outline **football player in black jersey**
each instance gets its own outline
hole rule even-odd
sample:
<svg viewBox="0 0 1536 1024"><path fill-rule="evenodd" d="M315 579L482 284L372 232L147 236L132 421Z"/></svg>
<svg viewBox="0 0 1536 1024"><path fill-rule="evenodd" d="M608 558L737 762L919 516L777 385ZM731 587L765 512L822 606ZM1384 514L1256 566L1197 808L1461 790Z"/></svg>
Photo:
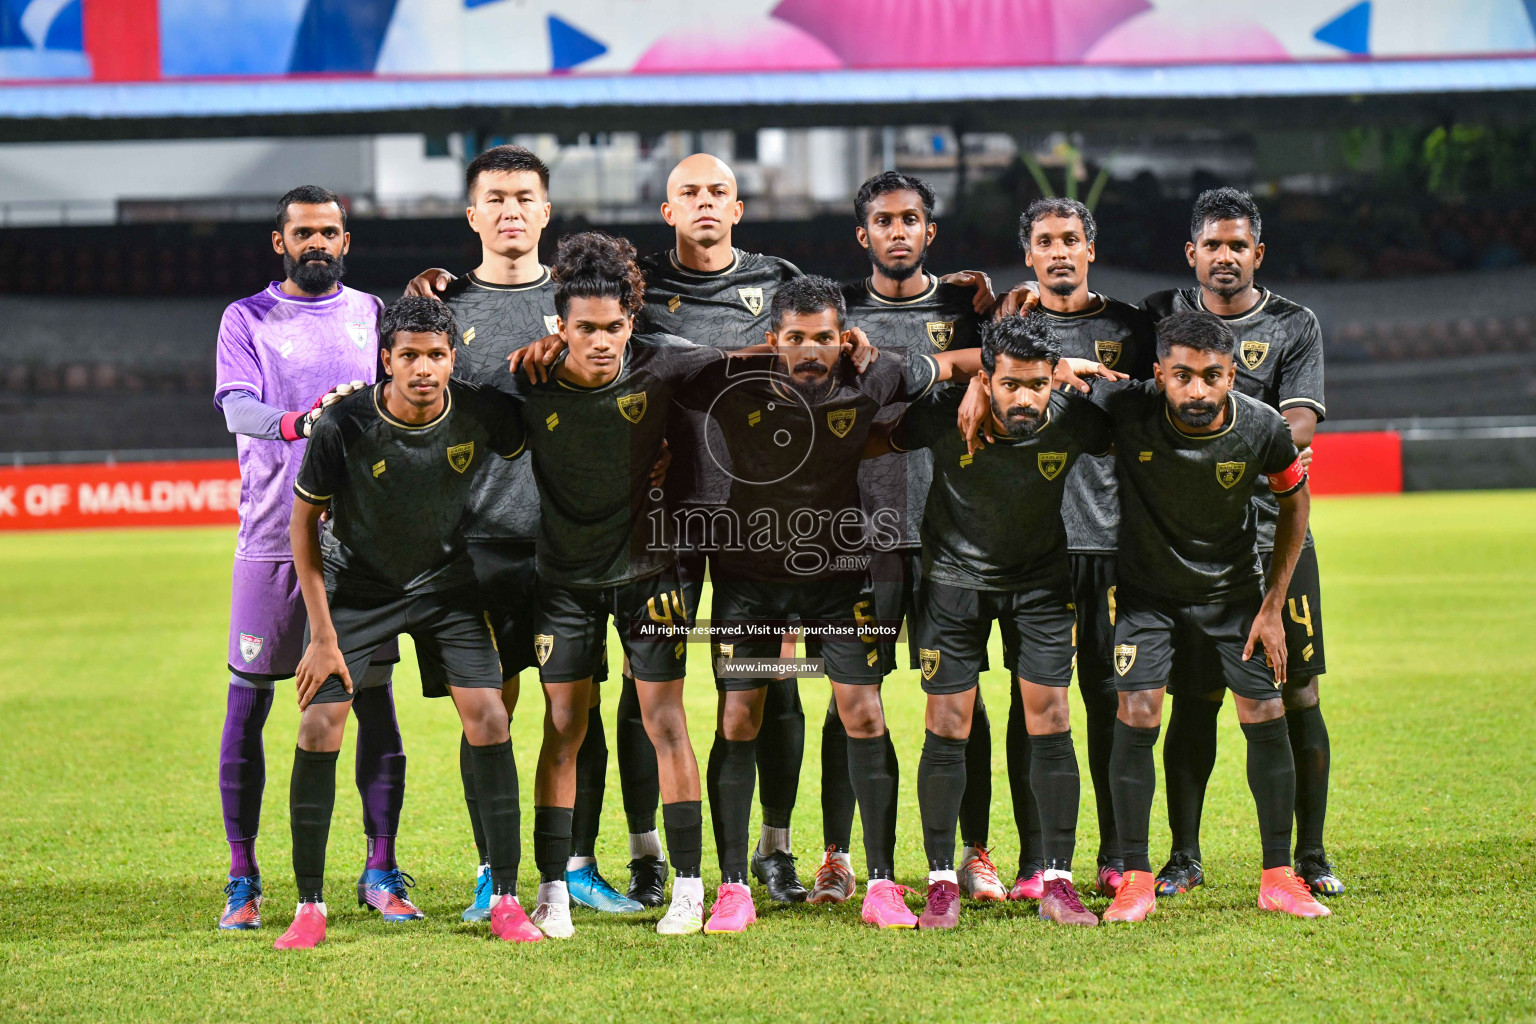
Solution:
<svg viewBox="0 0 1536 1024"><path fill-rule="evenodd" d="M1100 389L1095 397L1110 416L1121 488L1114 664L1120 693L1111 771L1111 786L1125 874L1104 921L1141 921L1156 908L1155 881L1148 858L1148 827L1156 780L1154 753L1172 661L1193 655L1214 667L1223 686L1231 690L1247 744L1247 774L1258 812L1263 863L1258 907L1305 918L1329 915L1290 865L1295 775L1280 689L1287 682L1288 656L1282 615L1288 585L1305 536L1309 506L1306 473L1287 424L1273 408L1233 389L1235 336L1214 314L1192 310L1171 315L1158 324L1156 381ZM1277 498L1275 550L1266 570L1260 566L1252 492L1260 478Z"/></svg>
<svg viewBox="0 0 1536 1024"><path fill-rule="evenodd" d="M1052 388L1060 353L1042 313L1008 317L985 326L980 381L995 442L975 453L955 428L963 391L953 387L935 392L909 408L890 442L896 448L931 450L934 475L922 528L925 545L921 599L925 612L916 625L928 730L918 771L918 791L929 870L927 907L920 928L949 928L958 923L960 886L954 868L955 826L970 779L965 748L977 701L975 693L993 620L998 620L1009 659L1010 689L1019 689L1033 743L1026 782L1036 792L1044 874L1040 917L1061 923L1093 926L1099 921L1078 899L1071 873L1080 786L1069 720L1068 692L1076 648L1067 530L1063 521L1063 497L1073 468L1083 456L1107 454L1110 444L1108 418L1088 400Z"/></svg>
<svg viewBox="0 0 1536 1024"><path fill-rule="evenodd" d="M461 524L477 464L498 455L509 460L524 452L525 436L516 401L490 388L451 380L457 327L450 311L435 301L407 296L380 315L381 355L387 380L337 401L315 422L296 483L289 537L310 625L296 679L301 715L290 793L293 856L300 903L292 926L275 944L278 949L311 948L325 940L324 865L335 787L335 766L354 686L377 649L400 633L410 633L423 666L442 678L460 715L481 800L492 886L492 933L507 941L538 941L543 937L517 903L516 888L520 848L518 787L494 639L480 603ZM334 532L323 553L318 522L328 507L336 512Z"/></svg>
<svg viewBox="0 0 1536 1024"><path fill-rule="evenodd" d="M733 245L733 230L744 210L732 168L710 154L694 154L679 162L669 174L661 216L675 231L675 247L641 260L647 288L640 330L681 336L699 345L731 350L761 344L768 330L769 309L778 285L801 274L793 264L773 256L741 250ZM795 678L770 683L757 759L763 822L759 840L751 855L751 869L776 902L798 902L807 896L795 870L789 833L804 749L805 719ZM668 505L681 524L678 563L688 609L697 613L708 562L713 562L715 516L729 493L729 460L719 429L701 412L676 407L669 411L668 445L673 458L666 486ZM657 799L655 759L641 726L633 681L626 673L619 709L618 756L633 858L631 894L643 900L656 874L666 875L654 832ZM785 654L793 655L793 633L784 638Z"/></svg>
<svg viewBox="0 0 1536 1024"><path fill-rule="evenodd" d="M1098 888L1113 897L1123 869L1118 853L1108 775L1117 705L1112 659L1116 588L1114 570L1119 503L1113 456L1088 456L1076 462L1068 477L1062 511L1068 538L1078 636L1077 678L1086 713L1087 752L1099 823ZM1062 198L1035 200L1020 217L1019 238L1026 263L1035 273L1040 312L1063 357L1096 360L1137 380L1149 380L1155 351L1150 320L1139 308L1089 290L1089 267L1096 257L1097 226L1091 212L1079 201ZM1044 893L1040 824L1029 779L1029 737L1024 724L1024 709L1015 688L1008 725L1008 769L1020 839L1020 867L1009 897L1039 899Z"/></svg>
<svg viewBox="0 0 1536 1024"><path fill-rule="evenodd" d="M585 732L592 674L602 659L608 620L612 617L636 683L644 727L656 751L668 856L677 872L670 908L656 926L661 935L698 933L703 925L701 805L697 764L688 740L682 698L690 610L683 596L661 490L650 481L675 395L691 376L726 354L665 335L632 337L635 316L643 302L644 282L629 242L589 231L561 239L554 270L560 336L514 352L508 366L525 369L535 383L520 388L541 501L538 565L541 582L535 648L546 699L545 738L536 785L534 846L542 881L534 921L549 934L572 934L564 875L570 852L575 760Z"/></svg>
<svg viewBox="0 0 1536 1024"><path fill-rule="evenodd" d="M890 527L900 519L895 509L863 512L857 474L869 432L882 411L924 393L938 380L973 374L980 364L978 352L891 354L860 375L839 351L853 339L839 287L823 277L801 277L780 287L772 303L771 357L713 365L692 381L679 400L708 413L721 429L733 463L728 503L721 518L733 529L718 548L713 626L721 656L755 662L780 651L779 632L794 617L805 624L808 650L823 657L848 738L848 772L862 813L869 884L862 909L863 920L880 927L909 928L917 924L893 879L898 769L879 698L882 669L867 582L870 549L900 538ZM747 829L752 799L752 778L768 679L762 669L746 669L741 678L721 669L717 733L709 764L709 793L723 880L706 932L741 932L757 920L747 881Z"/></svg>
<svg viewBox="0 0 1536 1024"><path fill-rule="evenodd" d="M555 283L539 259L538 245L550 218L549 169L535 154L521 146L501 145L482 152L466 167L467 221L481 240L481 263L458 279L438 269L426 271L410 282L405 293L440 298L454 312L461 334L453 377L515 391L506 363L510 353L556 331ZM487 462L477 473L464 528L481 593L496 634L504 678L503 697L510 718L518 702L520 673L534 665L534 629L538 581L535 562L539 499L529 459L507 463ZM615 891L597 870L595 851L608 759L598 685L606 676L606 665L596 670L587 730L577 761L572 850L567 879L572 902L608 912L637 912L643 905ZM464 920L481 920L489 916L490 879L467 741L461 742L460 770L480 863L472 903L463 913ZM423 677L428 696L447 695L443 680Z"/></svg>
<svg viewBox="0 0 1536 1024"><path fill-rule="evenodd" d="M937 353L978 347L978 323L995 302L989 279L976 271L964 271L941 278L925 269L930 247L939 231L933 215L937 197L930 183L914 176L886 170L865 180L854 198L855 236L870 260L871 274L843 287L849 320L889 353ZM922 605L916 600L921 574L921 523L932 472L928 449L871 458L859 467L860 490L866 513L888 508L900 516L898 547L872 554L870 581L877 619L891 625L907 620L909 658L899 660L895 636L881 636L882 661L886 670L920 668L917 643ZM822 728L822 799L825 851L812 887L812 901L822 903L848 898L856 884L848 851L856 805L847 772L846 735L834 705L830 705ZM968 781L959 817L963 851L958 872L960 891L981 900L1002 900L1006 894L988 854L989 807L991 798L991 737L989 724L979 691L967 749Z"/></svg>
<svg viewBox="0 0 1536 1024"><path fill-rule="evenodd" d="M1264 257L1260 213L1251 196L1231 187L1202 192L1194 206L1185 254L1198 282L1194 287L1154 294L1142 303L1155 319L1185 310L1206 310L1223 318L1237 335L1236 389L1276 408L1288 423L1298 448L1308 449L1318 422L1325 416L1322 342L1318 322L1311 311L1254 283ZM1286 599L1285 623L1292 670L1283 694L1295 763L1297 828L1294 869L1317 894L1335 895L1344 889L1325 853L1323 837L1330 759L1329 737L1318 701L1318 680L1325 670L1319 578L1315 547L1309 532ZM1181 659L1174 669L1171 687L1175 695L1164 752L1172 852L1158 879L1163 896L1185 891L1203 880L1199 842L1200 819L1206 784L1214 764L1221 691L1213 666ZM1261 556L1272 557L1278 510L1266 487L1260 485L1254 493Z"/></svg>

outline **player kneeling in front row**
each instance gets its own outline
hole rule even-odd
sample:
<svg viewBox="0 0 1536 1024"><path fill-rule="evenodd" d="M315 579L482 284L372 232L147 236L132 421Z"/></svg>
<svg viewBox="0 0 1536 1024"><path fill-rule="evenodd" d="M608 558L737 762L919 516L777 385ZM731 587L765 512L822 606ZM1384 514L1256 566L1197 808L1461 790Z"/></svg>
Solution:
<svg viewBox="0 0 1536 1024"><path fill-rule="evenodd" d="M1021 694L1031 740L1029 774L1041 821L1045 880L1040 916L1059 923L1094 926L1099 920L1081 904L1070 874L1081 790L1067 704L1075 651L1075 629L1062 501L1068 471L1082 454L1105 455L1111 446L1107 418L1087 398L1051 390L1060 352L1041 313L1008 317L984 326L981 354L983 369L971 386L983 396L993 442L972 453L955 427L964 392L952 386L911 406L891 437L892 447L932 450L934 471L923 523L924 570L921 597L926 610L919 633L921 683L927 696L926 736L918 773L918 793L929 869L927 905L919 920L920 928L952 928L959 922L960 894L954 861L957 814L967 782L966 750L982 659L994 619L999 622Z"/></svg>
<svg viewBox="0 0 1536 1024"><path fill-rule="evenodd" d="M1219 665L1247 740L1247 773L1258 811L1264 866L1258 906L1307 918L1329 915L1289 865L1295 774L1281 696L1287 668L1282 606L1306 531L1309 503L1306 476L1286 423L1273 408L1233 390L1235 338L1226 323L1207 312L1181 312L1158 323L1155 380L1096 395L1111 418L1122 497L1114 660L1120 697L1111 767L1113 803L1126 867L1123 884L1104 916L1105 921L1141 921L1156 908L1156 895L1148 855L1148 827L1156 780L1153 754L1171 665L1176 655L1200 655ZM1252 489L1261 474L1280 503L1275 548L1266 578L1260 567Z"/></svg>
<svg viewBox="0 0 1536 1024"><path fill-rule="evenodd" d="M311 948L325 939L326 909L322 892L326 848L335 793L335 765L354 688L377 648L401 632L411 634L420 659L445 675L471 750L492 869L492 933L511 942L542 939L514 895L520 851L518 783L501 690L500 662L477 594L460 522L477 464L495 453L509 459L523 452L524 434L515 401L491 389L451 380L457 326L442 304L420 297L401 299L380 317L383 366L392 379L339 400L316 422L296 483L289 539L309 619L309 640L296 674L301 717L290 792L293 857L299 900L295 921L274 947ZM335 509L334 542L322 556L317 526L326 507Z"/></svg>

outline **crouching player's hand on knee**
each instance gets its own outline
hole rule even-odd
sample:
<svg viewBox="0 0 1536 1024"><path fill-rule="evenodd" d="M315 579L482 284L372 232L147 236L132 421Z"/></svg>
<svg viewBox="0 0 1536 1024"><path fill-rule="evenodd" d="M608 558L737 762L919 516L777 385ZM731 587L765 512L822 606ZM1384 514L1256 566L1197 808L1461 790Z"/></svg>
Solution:
<svg viewBox="0 0 1536 1024"><path fill-rule="evenodd" d="M290 522L290 541L294 556L294 563L310 626L310 641L296 671L298 704L301 711L307 707L328 678L334 675L340 677L348 694L353 693L353 684L339 645L326 594L318 530L321 518L329 506L329 494L324 497L296 495Z"/></svg>
<svg viewBox="0 0 1536 1024"><path fill-rule="evenodd" d="M353 684L344 658L334 636L327 637L317 636L312 638L297 668L296 681L299 709L303 710L307 707L321 687L332 676L339 676L348 694L353 694Z"/></svg>

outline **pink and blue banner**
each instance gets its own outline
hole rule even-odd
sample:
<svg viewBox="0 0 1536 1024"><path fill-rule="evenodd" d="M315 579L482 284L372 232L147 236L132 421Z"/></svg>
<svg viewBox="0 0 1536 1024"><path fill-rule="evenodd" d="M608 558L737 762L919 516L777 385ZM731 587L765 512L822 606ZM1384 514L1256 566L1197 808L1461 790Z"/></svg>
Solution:
<svg viewBox="0 0 1536 1024"><path fill-rule="evenodd" d="M707 101L717 104L924 102L1024 98L1103 98L1322 95L1527 89L1536 87L1536 0L950 0L742 0L703 6L692 0L0 0L0 117L120 117L312 113L465 106L558 106L689 105L698 91L692 76L711 75Z"/></svg>
<svg viewBox="0 0 1536 1024"><path fill-rule="evenodd" d="M1262 0L738 0L701 9L696 0L131 0L0 0L0 79L110 81L303 74L448 76L940 69L1122 64L1183 64L1536 55L1536 0L1289 0L1285 4Z"/></svg>

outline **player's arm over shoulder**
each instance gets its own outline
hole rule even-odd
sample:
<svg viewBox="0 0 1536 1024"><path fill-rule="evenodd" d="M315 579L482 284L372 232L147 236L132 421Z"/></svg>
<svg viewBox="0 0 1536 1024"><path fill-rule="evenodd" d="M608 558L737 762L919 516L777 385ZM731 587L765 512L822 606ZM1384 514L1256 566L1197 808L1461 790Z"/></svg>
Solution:
<svg viewBox="0 0 1536 1024"><path fill-rule="evenodd" d="M294 486L295 497L311 504L327 505L345 480L346 438L344 404L339 402L324 411L311 427L310 435Z"/></svg>
<svg viewBox="0 0 1536 1024"><path fill-rule="evenodd" d="M1052 400L1062 402L1063 426L1075 444L1086 454L1098 456L1108 454L1112 447L1112 435L1110 418L1102 408L1091 399L1071 390L1056 392Z"/></svg>
<svg viewBox="0 0 1536 1024"><path fill-rule="evenodd" d="M512 459L522 454L526 446L526 435L522 419L522 399L491 385L454 380L450 384L456 401L463 403L486 431L491 449L505 459Z"/></svg>
<svg viewBox="0 0 1536 1024"><path fill-rule="evenodd" d="M891 448L898 451L912 451L931 447L948 431L959 437L958 415L960 406L966 391L966 387L946 382L908 405L892 434Z"/></svg>
<svg viewBox="0 0 1536 1024"><path fill-rule="evenodd" d="M1145 297L1140 305L1141 309L1148 315L1154 324L1170 315L1174 310L1174 304L1179 292L1175 288L1152 293Z"/></svg>

